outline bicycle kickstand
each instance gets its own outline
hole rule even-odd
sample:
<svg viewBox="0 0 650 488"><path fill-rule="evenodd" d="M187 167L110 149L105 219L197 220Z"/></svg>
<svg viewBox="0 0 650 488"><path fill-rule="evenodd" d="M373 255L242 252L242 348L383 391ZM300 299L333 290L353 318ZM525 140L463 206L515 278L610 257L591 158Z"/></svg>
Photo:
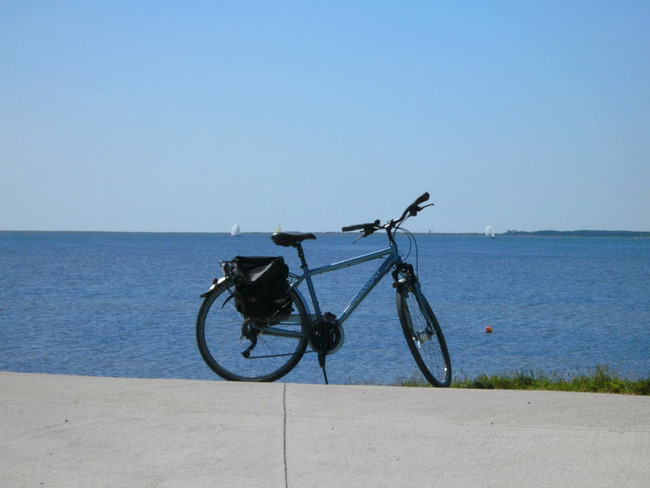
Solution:
<svg viewBox="0 0 650 488"><path fill-rule="evenodd" d="M318 358L320 367L322 368L324 379L326 385L329 384L327 375L326 370L326 358L327 354L323 351L318 352Z"/></svg>

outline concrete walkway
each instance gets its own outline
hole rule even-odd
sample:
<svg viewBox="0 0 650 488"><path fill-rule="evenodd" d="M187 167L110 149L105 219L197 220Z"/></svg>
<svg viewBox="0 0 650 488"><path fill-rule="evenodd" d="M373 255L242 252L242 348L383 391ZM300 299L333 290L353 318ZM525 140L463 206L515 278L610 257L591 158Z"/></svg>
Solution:
<svg viewBox="0 0 650 488"><path fill-rule="evenodd" d="M240 384L215 381L128 379L25 374L0 372L0 487L293 487L650 487L650 398L598 394L285 384Z"/></svg>

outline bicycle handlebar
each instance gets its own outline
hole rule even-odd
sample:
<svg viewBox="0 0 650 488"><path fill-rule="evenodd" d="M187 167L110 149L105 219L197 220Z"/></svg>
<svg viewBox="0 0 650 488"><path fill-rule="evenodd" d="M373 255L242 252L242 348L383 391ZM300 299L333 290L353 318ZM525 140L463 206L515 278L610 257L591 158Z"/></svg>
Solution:
<svg viewBox="0 0 650 488"><path fill-rule="evenodd" d="M410 205L406 209L398 220L391 220L383 226L380 225L380 220L376 220L372 223L358 224L355 225L342 227L342 232L347 232L357 230L364 230L361 237L365 237L373 233L377 230L383 228L390 230L395 228L407 218L415 215L424 208L419 205L429 200L430 196L428 192L425 192Z"/></svg>

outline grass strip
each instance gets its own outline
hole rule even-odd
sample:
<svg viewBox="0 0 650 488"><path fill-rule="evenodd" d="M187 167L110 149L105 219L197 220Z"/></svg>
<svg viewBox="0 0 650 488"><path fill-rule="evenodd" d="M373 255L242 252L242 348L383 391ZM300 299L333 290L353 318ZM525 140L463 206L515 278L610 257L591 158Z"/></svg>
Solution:
<svg viewBox="0 0 650 488"><path fill-rule="evenodd" d="M493 375L483 374L473 378L463 378L452 381L451 388L482 389L529 390L539 390L577 392L588 392L639 395L650 395L650 378L631 380L623 378L609 367L604 365L598 365L586 373L578 373L567 375L556 373L549 374L542 371L524 371L501 375ZM417 378L400 379L397 384L401 386L430 386L425 380Z"/></svg>

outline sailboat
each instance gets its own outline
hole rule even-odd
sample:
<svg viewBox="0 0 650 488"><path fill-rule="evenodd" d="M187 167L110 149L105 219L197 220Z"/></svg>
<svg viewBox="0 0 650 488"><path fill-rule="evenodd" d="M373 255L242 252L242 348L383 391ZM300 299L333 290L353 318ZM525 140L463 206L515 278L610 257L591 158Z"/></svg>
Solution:
<svg viewBox="0 0 650 488"><path fill-rule="evenodd" d="M489 238L494 239L495 235L494 230L492 225L488 225L485 229L485 236Z"/></svg>
<svg viewBox="0 0 650 488"><path fill-rule="evenodd" d="M239 224L235 223L231 229L231 236L236 237L241 237L241 232Z"/></svg>

